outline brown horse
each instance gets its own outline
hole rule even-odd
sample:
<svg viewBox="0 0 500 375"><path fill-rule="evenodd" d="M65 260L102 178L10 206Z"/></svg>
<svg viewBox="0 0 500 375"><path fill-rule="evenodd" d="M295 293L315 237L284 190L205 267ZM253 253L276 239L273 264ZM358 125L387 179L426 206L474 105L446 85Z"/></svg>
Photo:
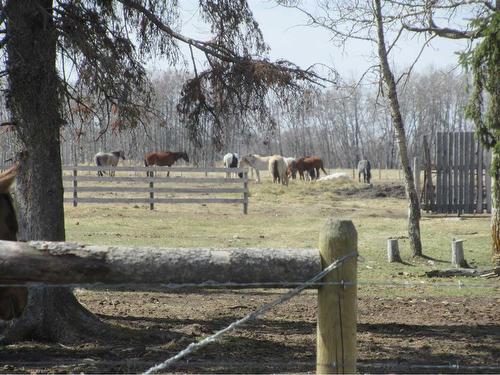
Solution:
<svg viewBox="0 0 500 375"><path fill-rule="evenodd" d="M322 159L318 157L313 156L309 157L300 158L296 160L296 168L300 175L300 179L304 179L304 172L308 172L312 178L318 179L320 176L320 168L326 175L327 173L324 168ZM313 172L315 173L313 178Z"/></svg>
<svg viewBox="0 0 500 375"><path fill-rule="evenodd" d="M17 163L0 175L0 240L17 241L18 224L11 196L10 197L9 189L15 178L17 171ZM0 319L5 320L10 320L14 318L18 318L22 313L27 303L27 299L28 295L27 288L19 287L0 287Z"/></svg>
<svg viewBox="0 0 500 375"><path fill-rule="evenodd" d="M171 167L177 160L181 158L189 163L189 158L186 152L172 152L166 151L168 152L152 152L145 155L144 161L146 167L154 165L161 166L166 166ZM169 170L166 175L169 176Z"/></svg>

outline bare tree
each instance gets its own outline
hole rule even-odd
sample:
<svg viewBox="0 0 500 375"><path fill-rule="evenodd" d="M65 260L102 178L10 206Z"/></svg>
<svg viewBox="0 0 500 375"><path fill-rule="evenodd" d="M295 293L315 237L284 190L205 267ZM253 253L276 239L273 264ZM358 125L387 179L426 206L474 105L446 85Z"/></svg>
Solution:
<svg viewBox="0 0 500 375"><path fill-rule="evenodd" d="M406 23L407 30L450 39L458 39L479 40L478 44L472 45L470 50L461 55L461 64L471 71L473 76L473 89L466 111L466 116L474 122L479 139L485 147L492 149L492 157L490 171L492 177L492 212L491 221L492 255L494 263L500 263L500 49L499 45L500 33L500 1L497 0L495 4L491 1L467 1L463 0L446 3L435 1L404 2L406 8L415 16ZM449 26L465 11L472 16L465 23L461 29ZM435 20L437 15L442 19L448 20L445 25L438 25Z"/></svg>
<svg viewBox="0 0 500 375"><path fill-rule="evenodd" d="M284 0L277 2L285 6L296 8L306 15L309 25L324 28L331 33L333 41L342 45L353 39L360 40L371 44L377 54L377 63L375 68L380 77L380 88L382 93L387 96L387 102L390 108L392 121L397 137L400 159L404 172L406 193L408 200L408 232L412 254L416 256L422 256L422 246L420 236L420 208L408 154L406 131L400 107L397 85L400 79L395 77L389 63L389 57L404 31L401 18L402 14L396 2L376 0L352 1L343 1L335 2L320 0L316 1L317 7L316 13L301 6L301 1L290 1ZM386 41L389 36L392 41Z"/></svg>

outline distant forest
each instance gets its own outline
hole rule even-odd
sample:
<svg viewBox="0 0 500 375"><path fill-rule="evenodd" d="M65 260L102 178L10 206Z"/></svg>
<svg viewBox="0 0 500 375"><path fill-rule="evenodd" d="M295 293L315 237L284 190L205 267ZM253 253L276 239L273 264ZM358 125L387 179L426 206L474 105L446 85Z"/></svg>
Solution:
<svg viewBox="0 0 500 375"><path fill-rule="evenodd" d="M61 132L63 164L73 164L92 163L94 154L100 151L124 150L128 163L142 164L144 153L157 150L186 151L194 165L203 166L220 165L223 155L228 152L236 152L241 155L252 153L264 155L275 154L294 157L316 155L322 158L328 168L352 168L361 158L368 158L374 167L398 168L398 146L385 97L376 85L359 85L355 87L332 88L315 93L310 93L302 106L285 109L276 106L274 113L275 124L257 124L253 127L243 127L236 119L226 121L224 133L214 135L211 120L206 120L197 142L192 141L176 109L185 76L177 72L153 73L151 80L154 90L154 115L145 115L143 122L132 126L124 126L111 107L86 111L85 106L70 105L64 110L66 123ZM457 70L428 68L425 72L414 73L404 85L400 85L400 103L406 129L410 157L421 155L422 136L427 134L432 145L437 131L460 131L473 129L473 125L464 119L464 109L467 99L467 77ZM1 165L14 155L16 141L10 125L0 127ZM3 101L0 105L2 123L7 123L9 117ZM217 151L213 141L214 137L222 138L223 147Z"/></svg>

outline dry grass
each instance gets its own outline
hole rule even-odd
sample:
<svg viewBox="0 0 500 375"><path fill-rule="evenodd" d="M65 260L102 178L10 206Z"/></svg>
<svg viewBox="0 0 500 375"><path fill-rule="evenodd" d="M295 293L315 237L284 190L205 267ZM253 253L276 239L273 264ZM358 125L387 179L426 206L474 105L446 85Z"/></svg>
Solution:
<svg viewBox="0 0 500 375"><path fill-rule="evenodd" d="M157 205L155 211L150 211L148 205L81 205L76 208L66 205L66 220L67 240L84 243L131 246L182 247L266 247L270 248L317 247L318 230L328 216L352 219L358 231L359 239L359 251L365 260L360 266L360 280L432 281L422 276L426 270L450 268L450 245L452 238L465 239L466 260L474 267L490 267L490 255L489 218L483 215L462 217L459 221L456 217L424 215L421 226L424 254L432 259L415 259L411 257L406 231L407 204L405 199L387 198L368 199L338 194L339 189L366 188L357 182L337 183L308 183L293 181L289 187L274 185L266 177L261 184L250 183L250 202L248 215L242 215L242 205ZM388 264L386 258L386 242L388 237L400 237L400 250L405 264ZM374 186L399 183L397 171L382 171L382 180L378 180L378 171L374 170ZM485 290L452 288L452 293L462 294L473 293L498 293L490 288ZM376 287L372 290L377 293L400 293ZM435 288L419 288L427 293L441 293ZM463 281L468 285L487 281L467 279Z"/></svg>

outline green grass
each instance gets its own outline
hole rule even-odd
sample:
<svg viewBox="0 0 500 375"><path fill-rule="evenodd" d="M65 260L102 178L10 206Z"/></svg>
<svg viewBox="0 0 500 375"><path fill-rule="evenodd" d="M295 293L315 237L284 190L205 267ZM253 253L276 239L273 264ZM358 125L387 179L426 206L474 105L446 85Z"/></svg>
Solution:
<svg viewBox="0 0 500 375"><path fill-rule="evenodd" d="M468 286L496 283L497 288L469 288L420 286L416 287L362 286L363 293L382 295L406 295L410 294L441 295L498 294L499 282L475 278L445 279L429 279L424 276L426 270L450 268L452 238L463 238L466 258L470 265L483 268L490 267L491 244L489 234L489 217L482 215L465 217L460 220L453 216L448 217L425 214L421 222L421 230L424 254L432 259L416 259L411 256L406 230L407 220L407 200L392 198L364 199L337 194L337 190L343 188L364 187L356 182L340 183L307 183L294 181L287 187L272 184L266 177L261 184L250 183L250 194L249 215L243 215L241 205L157 205L155 211L150 211L148 205L96 205L82 204L76 208L68 204L65 209L67 240L80 243L110 245L172 247L214 247L317 248L319 229L328 216L352 219L358 232L359 251L365 260L359 263L359 279L365 282L378 280L401 282L449 283L461 280ZM387 264L386 243L389 237L398 237L401 255L406 264ZM374 185L385 183L397 183L397 170L387 174L387 179L378 180L378 172L374 173Z"/></svg>

